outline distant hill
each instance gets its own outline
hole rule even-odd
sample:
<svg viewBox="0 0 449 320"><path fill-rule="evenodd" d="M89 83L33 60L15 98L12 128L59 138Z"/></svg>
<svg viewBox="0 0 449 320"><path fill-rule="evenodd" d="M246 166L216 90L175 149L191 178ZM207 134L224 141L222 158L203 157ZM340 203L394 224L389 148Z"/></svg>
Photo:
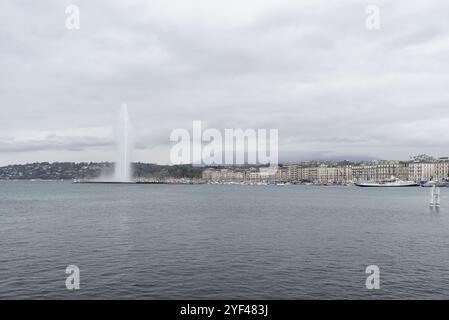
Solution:
<svg viewBox="0 0 449 320"><path fill-rule="evenodd" d="M91 163L55 162L53 163L45 162L36 163L17 165L12 165L0 167L0 180L29 180L33 179L52 180L92 179L104 176L112 175L114 170L114 164L110 162ZM177 165L173 166L139 163L133 163L134 176L140 178L197 178L201 177L202 168L194 167L190 165Z"/></svg>

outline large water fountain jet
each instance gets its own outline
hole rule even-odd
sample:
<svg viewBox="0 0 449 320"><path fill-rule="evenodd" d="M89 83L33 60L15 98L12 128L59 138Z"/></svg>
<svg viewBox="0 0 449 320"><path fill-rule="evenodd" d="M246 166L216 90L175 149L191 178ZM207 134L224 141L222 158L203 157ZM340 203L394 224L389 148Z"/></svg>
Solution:
<svg viewBox="0 0 449 320"><path fill-rule="evenodd" d="M116 140L117 156L115 166L114 179L113 177L114 182L132 182L132 175L131 161L132 155L134 148L134 143L132 127L130 122L127 104L123 103L119 111L117 119L116 134Z"/></svg>

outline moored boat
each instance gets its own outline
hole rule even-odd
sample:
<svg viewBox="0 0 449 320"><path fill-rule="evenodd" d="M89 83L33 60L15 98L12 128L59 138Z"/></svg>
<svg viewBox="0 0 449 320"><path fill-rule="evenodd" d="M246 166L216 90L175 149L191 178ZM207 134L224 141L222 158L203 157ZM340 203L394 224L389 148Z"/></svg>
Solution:
<svg viewBox="0 0 449 320"><path fill-rule="evenodd" d="M355 183L356 186L361 187L415 187L419 186L419 184L415 182L411 181L405 181L397 180L397 181L377 182L367 182Z"/></svg>

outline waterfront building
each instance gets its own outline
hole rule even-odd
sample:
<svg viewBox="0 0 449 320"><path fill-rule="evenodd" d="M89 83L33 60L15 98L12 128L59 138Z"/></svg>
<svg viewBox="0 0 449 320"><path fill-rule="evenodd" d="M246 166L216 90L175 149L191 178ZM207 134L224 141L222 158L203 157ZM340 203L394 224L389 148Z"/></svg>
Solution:
<svg viewBox="0 0 449 320"><path fill-rule="evenodd" d="M375 161L368 163L361 164L352 168L352 174L355 181L384 181L392 179L390 178L395 178L403 180L409 180L409 168L407 163L391 160L393 161Z"/></svg>
<svg viewBox="0 0 449 320"><path fill-rule="evenodd" d="M362 164L363 165L353 166L352 171L354 181L359 181L357 182L366 181L375 181L376 179L376 165Z"/></svg>
<svg viewBox="0 0 449 320"><path fill-rule="evenodd" d="M329 167L329 166L325 164L321 164L317 169L317 181L322 184L333 183L339 182L338 168L334 167Z"/></svg>
<svg viewBox="0 0 449 320"><path fill-rule="evenodd" d="M399 162L397 169L396 177L401 180L406 181L410 180L409 173L409 163L407 162Z"/></svg>
<svg viewBox="0 0 449 320"><path fill-rule="evenodd" d="M449 178L449 158L445 157L440 158L437 160L428 156L424 158L427 161L420 161L423 160L423 156L421 156L416 160L409 163L409 175L411 180L418 181L424 181L437 180L441 181ZM413 158L416 159L416 157Z"/></svg>
<svg viewBox="0 0 449 320"><path fill-rule="evenodd" d="M309 167L308 170L308 180L312 182L317 182L318 180L318 167Z"/></svg>
<svg viewBox="0 0 449 320"><path fill-rule="evenodd" d="M326 173L327 175L327 183L338 183L342 182L341 179L341 178L338 173L339 173L339 171L337 167L327 167Z"/></svg>
<svg viewBox="0 0 449 320"><path fill-rule="evenodd" d="M415 181L428 181L433 179L435 175L435 170L436 164L432 162L411 162L409 165L409 179Z"/></svg>
<svg viewBox="0 0 449 320"><path fill-rule="evenodd" d="M392 178L390 177L395 177L397 173L398 163L394 162L384 162L377 164L375 167L375 179L373 180L380 181L384 181L390 179Z"/></svg>
<svg viewBox="0 0 449 320"><path fill-rule="evenodd" d="M447 157L443 157L445 158L440 158L436 164L435 165L434 179L437 180L441 181L445 180L449 180L449 158Z"/></svg>
<svg viewBox="0 0 449 320"><path fill-rule="evenodd" d="M226 168L220 169L209 168L202 171L202 179L207 181L218 182L243 182L245 179L245 174L243 171L230 169Z"/></svg>
<svg viewBox="0 0 449 320"><path fill-rule="evenodd" d="M323 164L322 164L318 166L317 171L317 177L314 181L316 180L317 182L322 183L326 183L328 182L327 171L328 170L327 165Z"/></svg>
<svg viewBox="0 0 449 320"><path fill-rule="evenodd" d="M304 166L300 166L298 169L298 180L301 181L310 181L309 174L309 167Z"/></svg>
<svg viewBox="0 0 449 320"><path fill-rule="evenodd" d="M350 165L342 165L344 166L339 166L337 167L338 173L338 182L342 182L343 183L348 182L353 180L352 166Z"/></svg>
<svg viewBox="0 0 449 320"><path fill-rule="evenodd" d="M299 177L299 166L297 165L289 165L287 166L286 167L286 180L290 182L292 182L300 180Z"/></svg>
<svg viewBox="0 0 449 320"><path fill-rule="evenodd" d="M267 176L268 180L273 180L282 182L286 182L289 181L288 178L289 168L284 166L283 167L279 167L277 171L274 175L273 177L268 177Z"/></svg>
<svg viewBox="0 0 449 320"><path fill-rule="evenodd" d="M253 184L256 184L261 182L262 181L260 172L258 171L251 171L247 173L247 181Z"/></svg>

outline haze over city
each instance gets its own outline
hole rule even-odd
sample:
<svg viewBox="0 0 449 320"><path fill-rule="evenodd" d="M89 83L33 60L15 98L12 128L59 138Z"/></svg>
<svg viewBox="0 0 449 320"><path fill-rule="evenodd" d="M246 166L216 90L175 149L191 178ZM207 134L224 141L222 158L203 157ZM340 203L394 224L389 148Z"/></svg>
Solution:
<svg viewBox="0 0 449 320"><path fill-rule="evenodd" d="M449 2L434 0L421 3L370 1L380 8L380 30L368 30L365 24L367 3L343 0L296 3L292 1L134 1L74 1L80 9L80 30L68 30L65 24L67 4L53 1L3 1L0 10L0 57L2 109L0 120L0 165L41 161L114 161L114 138L112 125L117 111L123 101L127 102L136 134L137 149L133 161L169 164L170 132L178 127L191 130L192 120L201 120L214 128L272 128L279 129L279 153L281 162L311 159L406 159L413 154L426 153L437 156L447 156L449 148L449 90L448 40Z"/></svg>

